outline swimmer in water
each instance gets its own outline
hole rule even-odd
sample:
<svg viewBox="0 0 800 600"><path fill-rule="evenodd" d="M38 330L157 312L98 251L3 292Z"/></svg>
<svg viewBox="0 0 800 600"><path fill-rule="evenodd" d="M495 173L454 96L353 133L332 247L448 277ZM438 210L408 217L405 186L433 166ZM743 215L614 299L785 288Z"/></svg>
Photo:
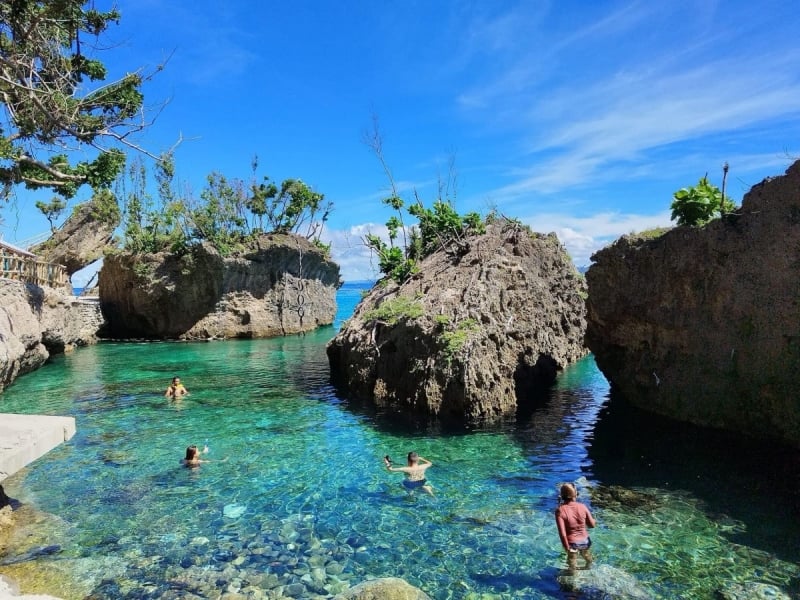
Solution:
<svg viewBox="0 0 800 600"><path fill-rule="evenodd" d="M164 395L169 398L177 399L189 394L188 390L185 387L181 382L180 378L176 376L173 378Z"/></svg>
<svg viewBox="0 0 800 600"><path fill-rule="evenodd" d="M384 457L384 464L389 471L398 472L402 472L406 475L402 483L405 488L410 492L419 488L433 496L433 490L430 484L427 483L425 472L432 464L430 461L420 456L415 452L409 452L407 459L407 466L399 467L394 467L391 460L388 456Z"/></svg>

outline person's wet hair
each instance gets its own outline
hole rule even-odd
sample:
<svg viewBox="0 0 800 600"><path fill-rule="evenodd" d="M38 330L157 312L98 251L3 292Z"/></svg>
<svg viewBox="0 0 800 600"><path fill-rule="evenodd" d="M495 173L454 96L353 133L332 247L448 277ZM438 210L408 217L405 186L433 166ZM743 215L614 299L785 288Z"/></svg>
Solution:
<svg viewBox="0 0 800 600"><path fill-rule="evenodd" d="M185 460L193 460L197 457L198 453L198 449L196 445L190 445L188 448L187 446Z"/></svg>
<svg viewBox="0 0 800 600"><path fill-rule="evenodd" d="M411 452L410 451L407 458L409 463L416 462L417 462L419 457L417 452Z"/></svg>
<svg viewBox="0 0 800 600"><path fill-rule="evenodd" d="M571 500L575 500L577 497L577 491L574 485L570 483L566 483L561 486L560 491L560 496L562 501L567 502Z"/></svg>

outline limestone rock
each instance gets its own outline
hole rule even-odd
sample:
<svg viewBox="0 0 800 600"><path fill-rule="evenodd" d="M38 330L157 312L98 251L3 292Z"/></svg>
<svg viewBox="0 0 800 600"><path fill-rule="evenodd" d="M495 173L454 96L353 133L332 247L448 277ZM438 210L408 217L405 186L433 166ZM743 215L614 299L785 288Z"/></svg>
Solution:
<svg viewBox="0 0 800 600"><path fill-rule="evenodd" d="M98 305L88 305L56 289L44 288L9 280L0 280L0 391L20 375L33 371L42 365L52 353L64 352L78 346L90 344L96 342L96 333L102 320Z"/></svg>
<svg viewBox="0 0 800 600"><path fill-rule="evenodd" d="M628 235L595 254L587 276L589 291L586 340L602 372L630 403L651 411L693 423L730 430L800 446L800 404L797 400L797 374L800 368L800 162L796 163L783 176L765 180L746 193L740 210L701 227L677 227L654 239Z"/></svg>
<svg viewBox="0 0 800 600"><path fill-rule="evenodd" d="M373 287L327 348L333 380L351 396L412 413L445 416L463 420L491 419L516 413L518 405L529 405L538 386L552 384L558 371L584 355L585 283L554 234L539 235L513 222L503 220L490 225L486 234L469 239L469 248L460 255L439 251L421 261L419 272L402 285L383 280Z"/></svg>
<svg viewBox="0 0 800 600"><path fill-rule="evenodd" d="M109 209L105 207L111 206L108 198L95 196L90 200L77 206L70 217L66 221L48 240L29 249L44 261L63 265L70 276L90 264L103 257L104 251L113 246L113 235L121 220L121 215L115 204Z"/></svg>
<svg viewBox="0 0 800 600"><path fill-rule="evenodd" d="M306 331L332 323L336 312L336 291L341 284L338 266L305 238L292 235L268 234L260 237L252 249L234 256L223 257L210 245L197 246L183 256L168 253L141 255L123 253L107 256L99 277L100 303L108 325L103 335L116 338L165 338L198 339L245 337L266 337Z"/></svg>
<svg viewBox="0 0 800 600"><path fill-rule="evenodd" d="M390 577L366 581L355 586L343 593L335 596L335 600L430 600L429 596L419 589L411 585L402 579Z"/></svg>

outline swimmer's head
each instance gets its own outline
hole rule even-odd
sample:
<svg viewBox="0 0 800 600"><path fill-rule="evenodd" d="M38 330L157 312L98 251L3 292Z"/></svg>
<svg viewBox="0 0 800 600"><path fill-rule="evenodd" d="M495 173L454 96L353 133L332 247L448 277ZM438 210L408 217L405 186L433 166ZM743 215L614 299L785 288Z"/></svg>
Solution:
<svg viewBox="0 0 800 600"><path fill-rule="evenodd" d="M176 376L177 377L173 377L172 382L173 385L176 385L180 383L180 378Z"/></svg>
<svg viewBox="0 0 800 600"><path fill-rule="evenodd" d="M408 458L407 456L408 463L409 465L413 464L417 462L419 457L417 453L412 451L408 453Z"/></svg>
<svg viewBox="0 0 800 600"><path fill-rule="evenodd" d="M186 455L185 460L192 460L196 458L197 458L198 453L198 449L196 445L190 445L186 450Z"/></svg>
<svg viewBox="0 0 800 600"><path fill-rule="evenodd" d="M563 502L567 502L575 500L577 497L577 491L574 485L570 483L564 483L560 489L560 497Z"/></svg>

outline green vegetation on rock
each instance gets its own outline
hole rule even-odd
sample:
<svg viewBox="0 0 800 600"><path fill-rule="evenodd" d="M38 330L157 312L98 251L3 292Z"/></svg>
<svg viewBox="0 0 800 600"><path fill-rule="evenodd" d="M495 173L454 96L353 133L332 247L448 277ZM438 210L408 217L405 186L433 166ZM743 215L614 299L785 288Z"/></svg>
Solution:
<svg viewBox="0 0 800 600"><path fill-rule="evenodd" d="M725 213L733 211L735 206L732 200L727 196L723 197L723 192L716 186L709 182L707 176L703 176L696 186L681 189L674 193L671 208L671 220L676 221L678 225L700 226Z"/></svg>
<svg viewBox="0 0 800 600"><path fill-rule="evenodd" d="M157 197L153 197L148 186L149 175L142 161L135 161L128 170L126 182L119 182L124 205L125 249L131 252L169 252L183 254L194 244L208 242L224 256L245 248L249 242L262 233L295 234L304 236L328 256L331 248L318 239L332 209L332 203L324 201L324 195L314 191L299 179L286 179L278 186L265 177L259 183L256 178L257 160L252 162L253 176L249 182L216 173L209 174L199 198L178 195L174 190L175 167L172 155L165 155L156 165L154 176L157 184Z"/></svg>
<svg viewBox="0 0 800 600"><path fill-rule="evenodd" d="M441 336L443 344L443 351L448 361L452 360L458 352L460 352L469 338L470 334L479 328L478 322L474 319L468 318L459 322L453 330L444 331Z"/></svg>
<svg viewBox="0 0 800 600"><path fill-rule="evenodd" d="M417 299L413 299L403 296L397 297L383 301L378 307L365 313L364 317L365 321L380 321L392 325L403 319L411 319L421 317L424 313L424 309Z"/></svg>
<svg viewBox="0 0 800 600"><path fill-rule="evenodd" d="M469 249L467 236L485 233L487 224L476 211L461 215L454 208L455 189L452 163L450 177L446 183L439 182L438 195L430 208L426 207L415 190L414 195L415 200L406 207L406 201L402 199L383 155L382 139L375 119L373 130L365 135L364 141L373 151L382 165L391 185L391 194L381 201L396 212L387 221L388 243L377 235L369 233L364 238L365 245L377 255L379 269L382 274L401 284L418 271L418 262L438 250L464 255ZM417 224L408 226L405 222L406 213L417 219ZM403 238L402 245L398 239L401 233Z"/></svg>

